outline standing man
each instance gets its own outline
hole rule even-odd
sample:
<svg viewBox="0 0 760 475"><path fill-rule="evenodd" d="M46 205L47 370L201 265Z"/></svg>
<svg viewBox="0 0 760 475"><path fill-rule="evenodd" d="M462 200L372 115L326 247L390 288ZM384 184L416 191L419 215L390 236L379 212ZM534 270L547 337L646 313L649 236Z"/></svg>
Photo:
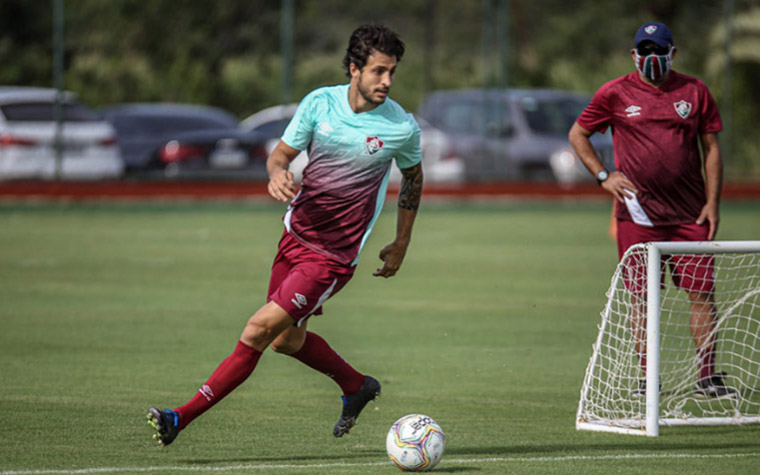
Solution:
<svg viewBox="0 0 760 475"><path fill-rule="evenodd" d="M333 379L343 391L343 410L332 432L336 438L348 433L366 404L381 393L379 381L354 369L317 334L306 330L309 316L322 314L322 305L351 279L361 251L382 208L386 191L391 163L395 159L403 177L399 196L396 239L378 253L383 265L372 275L389 278L399 270L409 245L422 190L420 130L412 115L388 97L397 65L404 53L404 44L396 34L384 26L364 25L353 31L343 63L350 80L348 84L316 89L304 98L279 143L266 162L269 175L268 193L275 199L290 204L283 220L285 228L272 269L267 301L248 321L233 353L227 357L187 403L173 409L149 408L148 421L155 431L154 439L162 446L169 445L187 425L218 402L249 377L266 347L288 355ZM297 192L289 164L303 149L308 149L309 157L301 189Z"/></svg>
<svg viewBox="0 0 760 475"><path fill-rule="evenodd" d="M716 105L707 87L700 80L672 71L671 66L676 53L672 35L667 26L658 22L649 22L638 28L631 53L636 71L607 83L601 87L570 130L569 139L577 154L602 187L616 199L617 241L620 258L631 245L652 241L703 241L714 239L719 223L719 205L722 182L722 162L717 136L723 125ZM715 373L715 318L713 266L711 257L676 256L671 270L675 284L687 292L691 306L690 328L697 348L699 373L696 392L705 397L731 396L735 391L726 386L720 373ZM626 281L636 301L631 321L643 372L646 367L644 294L646 286L641 282ZM594 133L605 131L608 127L612 128L617 172L604 169L588 138ZM646 392L643 378L635 393L641 395Z"/></svg>

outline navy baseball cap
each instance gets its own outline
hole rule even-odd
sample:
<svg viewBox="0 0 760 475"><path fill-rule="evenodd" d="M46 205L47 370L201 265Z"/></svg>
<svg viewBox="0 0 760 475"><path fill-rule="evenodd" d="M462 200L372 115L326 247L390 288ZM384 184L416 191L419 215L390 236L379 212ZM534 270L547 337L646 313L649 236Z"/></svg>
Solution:
<svg viewBox="0 0 760 475"><path fill-rule="evenodd" d="M649 22L642 25L638 30L635 36L634 43L634 47L637 47L642 41L651 41L662 47L666 47L673 44L673 37L671 32L667 26L660 22Z"/></svg>

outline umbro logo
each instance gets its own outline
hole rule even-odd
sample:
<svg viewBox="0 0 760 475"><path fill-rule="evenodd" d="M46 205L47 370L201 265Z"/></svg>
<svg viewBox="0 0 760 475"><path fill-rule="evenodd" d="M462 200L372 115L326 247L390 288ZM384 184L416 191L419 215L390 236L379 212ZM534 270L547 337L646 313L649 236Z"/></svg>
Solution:
<svg viewBox="0 0 760 475"><path fill-rule="evenodd" d="M334 130L330 125L328 122L320 122L317 126L317 133L318 133L324 136L329 136L330 133L334 131Z"/></svg>
<svg viewBox="0 0 760 475"><path fill-rule="evenodd" d="M212 390L209 386L204 384L199 390L199 391L209 402L214 398L214 394Z"/></svg>
<svg viewBox="0 0 760 475"><path fill-rule="evenodd" d="M627 112L627 117L641 116L641 110L642 108L640 106L632 105L625 109L626 114Z"/></svg>
<svg viewBox="0 0 760 475"><path fill-rule="evenodd" d="M299 308L297 309L301 309L308 304L307 300L305 296L299 293L295 293L295 297L290 301Z"/></svg>

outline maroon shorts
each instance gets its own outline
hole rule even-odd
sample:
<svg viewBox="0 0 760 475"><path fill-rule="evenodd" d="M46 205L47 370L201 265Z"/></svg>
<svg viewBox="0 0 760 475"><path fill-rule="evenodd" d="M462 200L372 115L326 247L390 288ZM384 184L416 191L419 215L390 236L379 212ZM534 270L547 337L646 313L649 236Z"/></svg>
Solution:
<svg viewBox="0 0 760 475"><path fill-rule="evenodd" d="M267 301L273 301L283 308L299 325L313 314L322 314L322 304L341 289L353 276L355 268L341 264L305 246L286 231L282 236L272 268Z"/></svg>
<svg viewBox="0 0 760 475"><path fill-rule="evenodd" d="M630 221L617 220L617 240L620 259L630 246L641 243L660 241L706 241L709 231L709 223L701 225L693 224L648 227L638 225ZM689 292L712 293L715 287L714 278L714 258L710 255L676 255L670 256L662 255L663 261L661 265L661 279L664 284L665 261L668 262L672 278L676 286ZM632 256L624 276L627 288L633 293L646 293L646 260L637 256Z"/></svg>

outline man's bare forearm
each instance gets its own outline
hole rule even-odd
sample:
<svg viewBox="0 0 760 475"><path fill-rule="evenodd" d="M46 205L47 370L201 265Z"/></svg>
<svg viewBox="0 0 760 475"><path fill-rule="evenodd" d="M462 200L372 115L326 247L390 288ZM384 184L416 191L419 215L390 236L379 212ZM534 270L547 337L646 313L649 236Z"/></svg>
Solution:
<svg viewBox="0 0 760 475"><path fill-rule="evenodd" d="M399 194L399 199L398 204L399 208L405 209L413 211L417 211L421 199L423 180L423 176L421 163L411 168L401 170L403 177Z"/></svg>
<svg viewBox="0 0 760 475"><path fill-rule="evenodd" d="M722 187L723 175L723 164L717 137L717 134L704 134L701 138L704 154L706 197L708 203L719 204Z"/></svg>
<svg viewBox="0 0 760 475"><path fill-rule="evenodd" d="M403 176L399 195L398 204L397 239L408 245L411 238L412 229L420 203L421 199L423 183L423 176L421 163L411 168L401 170Z"/></svg>

